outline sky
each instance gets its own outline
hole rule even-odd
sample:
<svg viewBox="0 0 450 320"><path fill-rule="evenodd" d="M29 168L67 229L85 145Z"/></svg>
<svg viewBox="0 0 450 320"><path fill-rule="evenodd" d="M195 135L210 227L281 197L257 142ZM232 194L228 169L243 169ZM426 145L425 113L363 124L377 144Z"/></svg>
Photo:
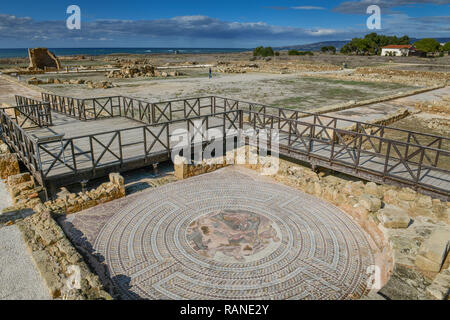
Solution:
<svg viewBox="0 0 450 320"><path fill-rule="evenodd" d="M97 0L48 0L42 1L30 0L2 1L0 5L0 48L50 47L55 48L94 47L129 47L228 48L252 48L260 45L285 46L333 40L348 40L374 31L380 34L416 37L450 37L450 0L356 0L348 1L326 0L227 0L220 1L206 0L148 0L144 1L122 0L101 1ZM366 13L368 6L376 4L381 8L381 30L369 30L366 23L370 15ZM81 11L81 30L69 30L65 24L70 15L66 12L69 5L77 5Z"/></svg>

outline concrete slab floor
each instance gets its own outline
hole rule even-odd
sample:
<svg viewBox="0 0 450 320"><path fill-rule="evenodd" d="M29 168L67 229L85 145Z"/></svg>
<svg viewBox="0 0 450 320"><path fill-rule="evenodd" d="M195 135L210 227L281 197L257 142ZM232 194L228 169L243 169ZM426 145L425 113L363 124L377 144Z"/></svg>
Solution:
<svg viewBox="0 0 450 320"><path fill-rule="evenodd" d="M50 300L49 292L34 263L31 256L26 249L26 245L17 226L14 225L0 228L0 300Z"/></svg>

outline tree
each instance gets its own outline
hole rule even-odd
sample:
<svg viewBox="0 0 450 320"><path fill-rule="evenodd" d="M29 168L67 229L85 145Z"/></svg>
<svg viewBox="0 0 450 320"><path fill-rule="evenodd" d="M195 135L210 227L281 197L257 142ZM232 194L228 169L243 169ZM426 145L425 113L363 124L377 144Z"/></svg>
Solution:
<svg viewBox="0 0 450 320"><path fill-rule="evenodd" d="M265 57L274 56L275 54L275 53L272 47L265 47L261 46L254 49L253 54L255 57L258 56Z"/></svg>
<svg viewBox="0 0 450 320"><path fill-rule="evenodd" d="M388 45L399 45L403 44L406 45L410 43L410 38L406 35L400 38L393 36L378 35L377 33L371 33L362 38L355 38L344 46L340 51L344 54L369 54L373 55L381 53L381 48Z"/></svg>
<svg viewBox="0 0 450 320"><path fill-rule="evenodd" d="M445 52L450 52L450 42L448 42L442 47L442 51Z"/></svg>
<svg viewBox="0 0 450 320"><path fill-rule="evenodd" d="M417 50L422 51L428 53L434 53L440 51L440 43L434 39L430 38L426 38L418 41L414 44Z"/></svg>
<svg viewBox="0 0 450 320"><path fill-rule="evenodd" d="M334 54L336 53L336 48L333 46L325 46L321 48L321 50L323 53L327 53L330 52Z"/></svg>
<svg viewBox="0 0 450 320"><path fill-rule="evenodd" d="M314 53L310 51L303 51L293 50L289 50L288 55L293 56L303 56L307 55L312 56L314 55Z"/></svg>

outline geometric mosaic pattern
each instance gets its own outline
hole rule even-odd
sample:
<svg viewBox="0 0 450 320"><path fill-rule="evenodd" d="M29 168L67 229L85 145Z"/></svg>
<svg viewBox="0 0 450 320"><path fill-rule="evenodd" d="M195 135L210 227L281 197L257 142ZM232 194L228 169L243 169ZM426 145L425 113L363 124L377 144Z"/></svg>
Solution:
<svg viewBox="0 0 450 320"><path fill-rule="evenodd" d="M192 299L196 300L247 299L275 300L290 299L321 299L328 300L359 298L366 290L368 276L366 272L369 266L373 264L373 257L365 234L360 227L339 209L319 199L260 176L256 172L236 167L230 167L212 173L171 184L95 208L73 216L63 223L77 246L91 246L92 253L102 258L112 280L124 299Z"/></svg>

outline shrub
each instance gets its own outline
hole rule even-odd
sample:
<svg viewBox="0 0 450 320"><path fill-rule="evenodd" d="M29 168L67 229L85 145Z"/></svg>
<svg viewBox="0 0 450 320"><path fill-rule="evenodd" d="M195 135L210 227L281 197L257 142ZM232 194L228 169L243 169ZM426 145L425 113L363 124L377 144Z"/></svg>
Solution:
<svg viewBox="0 0 450 320"><path fill-rule="evenodd" d="M258 56L265 57L274 56L275 54L272 48L273 47L265 47L261 46L254 49L253 54L255 57Z"/></svg>
<svg viewBox="0 0 450 320"><path fill-rule="evenodd" d="M313 52L309 51L303 51L293 50L289 50L288 55L293 56L303 56L307 55L312 56L314 55Z"/></svg>
<svg viewBox="0 0 450 320"><path fill-rule="evenodd" d="M426 38L418 41L414 44L418 51L419 50L428 53L432 53L439 52L441 47L439 42L434 39L430 38Z"/></svg>

